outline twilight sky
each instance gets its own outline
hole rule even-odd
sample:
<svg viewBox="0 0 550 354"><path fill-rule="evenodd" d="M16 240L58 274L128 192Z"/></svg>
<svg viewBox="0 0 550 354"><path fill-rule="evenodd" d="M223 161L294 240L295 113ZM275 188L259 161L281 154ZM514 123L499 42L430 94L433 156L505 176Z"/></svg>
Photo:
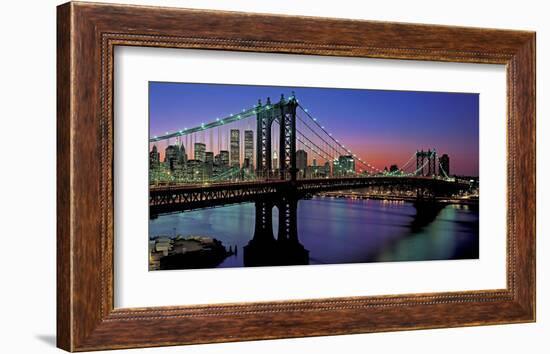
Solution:
<svg viewBox="0 0 550 354"><path fill-rule="evenodd" d="M294 91L297 99L326 129L364 160L381 169L394 163L402 166L416 150L436 148L438 155L449 154L451 174L478 176L479 170L479 97L477 93L451 93L315 88L200 84L150 82L149 87L150 136L161 135L165 133L214 121L216 117L224 117L255 105L260 97L264 103L267 97L271 97L272 102L278 101L282 93L287 97Z"/></svg>

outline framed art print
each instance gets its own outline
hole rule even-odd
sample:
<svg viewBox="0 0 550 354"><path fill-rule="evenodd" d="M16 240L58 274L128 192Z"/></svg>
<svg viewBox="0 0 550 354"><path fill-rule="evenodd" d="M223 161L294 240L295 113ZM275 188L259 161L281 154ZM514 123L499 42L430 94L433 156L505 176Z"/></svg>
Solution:
<svg viewBox="0 0 550 354"><path fill-rule="evenodd" d="M535 321L535 34L529 32L116 5L68 3L58 8L58 346L69 351L78 351L260 339L525 322Z"/></svg>

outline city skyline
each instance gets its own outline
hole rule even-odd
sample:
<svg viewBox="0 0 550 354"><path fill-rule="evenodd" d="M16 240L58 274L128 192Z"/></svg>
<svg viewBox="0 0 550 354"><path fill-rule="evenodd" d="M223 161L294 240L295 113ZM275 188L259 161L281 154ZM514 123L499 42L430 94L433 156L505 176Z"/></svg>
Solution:
<svg viewBox="0 0 550 354"><path fill-rule="evenodd" d="M303 105L332 132L360 157L382 170L396 164L400 167L415 150L436 148L438 153L451 155L453 174L477 176L479 171L478 140L478 94L341 89L199 84L169 83L150 82L150 136L161 135L166 132L194 126L249 108L260 99L264 102L269 96L275 103L283 93L287 96L293 92ZM245 157L245 130L254 128L255 122L253 118L238 129L240 165ZM309 164L316 157L310 155ZM254 149L256 137L252 138ZM238 147L233 142L233 151ZM329 118L345 116L350 118ZM164 147L159 147L163 155ZM214 146L207 150L215 151Z"/></svg>

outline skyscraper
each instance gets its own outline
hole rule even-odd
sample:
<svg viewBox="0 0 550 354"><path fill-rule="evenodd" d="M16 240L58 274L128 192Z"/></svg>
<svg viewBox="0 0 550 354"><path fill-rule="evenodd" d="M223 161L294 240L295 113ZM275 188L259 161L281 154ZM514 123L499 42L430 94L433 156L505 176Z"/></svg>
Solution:
<svg viewBox="0 0 550 354"><path fill-rule="evenodd" d="M204 163L205 178L211 178L213 175L213 170L214 156L213 152L212 152L209 151L205 152L205 165Z"/></svg>
<svg viewBox="0 0 550 354"><path fill-rule="evenodd" d="M178 148L180 148L179 157L178 155L179 161L178 161L180 165L181 166L185 166L187 162L187 156L185 148L183 144Z"/></svg>
<svg viewBox="0 0 550 354"><path fill-rule="evenodd" d="M307 152L301 149L296 151L296 167L298 170L298 176L304 178L306 177L307 165Z"/></svg>
<svg viewBox="0 0 550 354"><path fill-rule="evenodd" d="M154 169L159 167L160 159L160 155L157 149L156 145L153 145L152 149L149 154L150 169Z"/></svg>
<svg viewBox="0 0 550 354"><path fill-rule="evenodd" d="M334 159L332 162L332 175L335 176L339 176L342 174L340 164L338 159Z"/></svg>
<svg viewBox="0 0 550 354"><path fill-rule="evenodd" d="M273 152L272 163L272 169L273 171L277 171L279 169L278 160L278 156L276 151Z"/></svg>
<svg viewBox="0 0 550 354"><path fill-rule="evenodd" d="M450 176L450 160L448 155L447 154L443 154L439 159L440 166L439 167L439 175L442 176Z"/></svg>
<svg viewBox="0 0 550 354"><path fill-rule="evenodd" d="M230 132L230 163L231 167L240 167L240 131L237 129L231 129Z"/></svg>
<svg viewBox="0 0 550 354"><path fill-rule="evenodd" d="M325 176L330 176L331 174L331 169L330 162L328 161L326 161L324 165L324 172Z"/></svg>
<svg viewBox="0 0 550 354"><path fill-rule="evenodd" d="M341 155L338 160L338 164L339 170L341 175L346 175L355 174L355 163L354 159L352 155Z"/></svg>
<svg viewBox="0 0 550 354"><path fill-rule="evenodd" d="M316 158L313 158L312 162L312 166L308 167L308 172L309 176L313 177L317 177L319 174L319 167L317 166L317 162Z"/></svg>
<svg viewBox="0 0 550 354"><path fill-rule="evenodd" d="M206 161L206 145L203 143L195 143L194 146L194 159L199 161L204 162Z"/></svg>
<svg viewBox="0 0 550 354"><path fill-rule="evenodd" d="M230 166L229 165L229 152L226 150L221 150L219 154L220 156L220 162L221 166L226 167Z"/></svg>
<svg viewBox="0 0 550 354"><path fill-rule="evenodd" d="M205 151L205 162L208 164L213 164L214 160L214 157L213 152L211 152L207 151L206 153Z"/></svg>
<svg viewBox="0 0 550 354"><path fill-rule="evenodd" d="M178 148L174 145L170 145L166 147L165 151L165 155L164 162L167 168L171 170L175 170L178 163L179 152L179 148Z"/></svg>
<svg viewBox="0 0 550 354"><path fill-rule="evenodd" d="M253 165L254 143L254 134L252 130L245 130L244 133L244 156L245 160L248 160L248 164L247 168L253 169Z"/></svg>

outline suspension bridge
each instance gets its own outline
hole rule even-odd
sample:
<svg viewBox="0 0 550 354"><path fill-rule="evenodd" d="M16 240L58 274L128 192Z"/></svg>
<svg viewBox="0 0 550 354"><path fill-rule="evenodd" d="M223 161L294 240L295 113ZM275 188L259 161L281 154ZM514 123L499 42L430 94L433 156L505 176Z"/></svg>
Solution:
<svg viewBox="0 0 550 354"><path fill-rule="evenodd" d="M264 104L260 101L255 105L224 117L220 117L193 127L187 127L150 138L150 209L152 214L188 210L244 202L274 201L281 208L292 205L294 201L321 192L362 188L374 188L386 190L392 193L413 194L419 199L447 197L467 192L470 187L469 181L450 178L448 155L440 157L434 149L412 152L409 159L399 166L381 169L359 156L328 130L293 94L288 97L281 96L278 102L273 102L268 98Z"/></svg>

